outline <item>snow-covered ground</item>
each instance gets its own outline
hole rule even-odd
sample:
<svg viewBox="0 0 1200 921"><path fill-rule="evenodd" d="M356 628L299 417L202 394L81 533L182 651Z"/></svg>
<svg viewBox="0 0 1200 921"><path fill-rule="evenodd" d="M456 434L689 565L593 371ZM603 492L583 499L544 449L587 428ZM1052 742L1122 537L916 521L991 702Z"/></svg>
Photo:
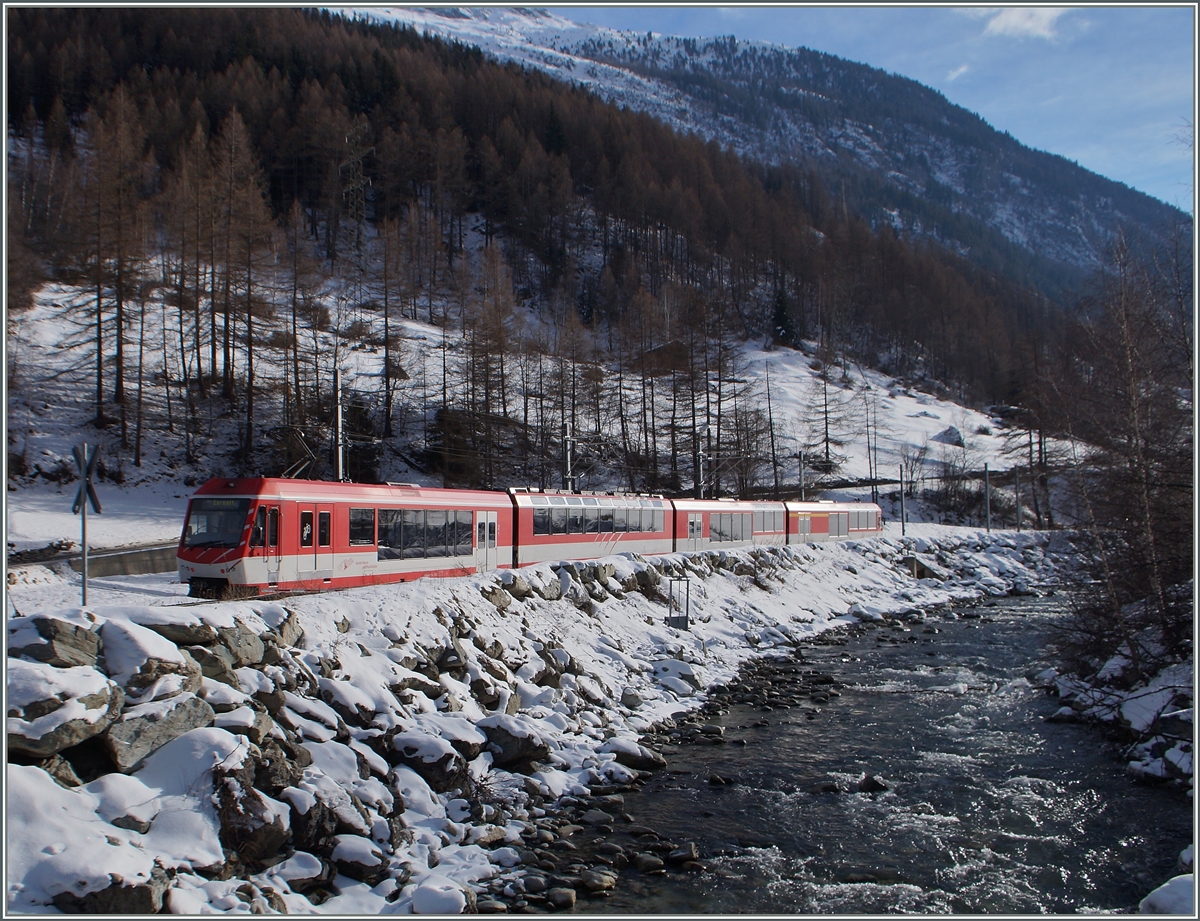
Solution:
<svg viewBox="0 0 1200 921"><path fill-rule="evenodd" d="M638 777L639 736L654 723L700 705L704 687L733 678L741 662L844 624L903 615L946 602L1050 584L1069 560L1069 545L1048 536L918 525L903 539L894 524L883 538L810 547L669 556L650 561L623 554L588 568L544 565L521 571L262 601L195 603L170 576L92 579L92 605L78 607L78 576L36 564L11 568L8 592L8 647L26 649L25 660L9 660L7 732L34 740L69 720L101 720L98 686L124 685L125 704L113 726L137 719L166 721L182 709L211 714L147 755L131 773L107 772L77 787L60 786L42 766L8 765L7 908L15 912L46 911L54 899L94 911L136 891L177 913L286 911L351 914L459 912L473 902L537 900L529 852L559 797L592 804L594 790L618 788ZM35 661L36 617L52 619L97 635L105 654L96 664L57 668ZM244 846L291 837L295 849L283 862L227 863L223 880L211 868L224 862L237 809L255 833ZM271 739L305 752L310 763L272 786L260 779ZM686 632L666 626L665 580L671 576L691 579L692 625ZM243 664L219 679L189 680L184 650L212 665L204 650L237 649ZM309 845L311 818L337 814L336 835ZM913 555L948 575L945 580L914 579L902 561ZM510 742L537 752L524 764L504 759ZM1181 906L1178 881L1171 890L1153 905ZM268 638L252 654L246 631Z"/></svg>
<svg viewBox="0 0 1200 921"><path fill-rule="evenodd" d="M233 473L228 457L237 441L238 420L227 417L202 419L196 464L184 463L178 394L173 405L175 433L167 434L168 410L160 384L148 384L145 399L146 433L140 466L135 466L132 422L129 445L122 447L116 424L100 431L88 424L94 416L94 370L86 346L72 346L67 325L78 313L81 290L49 284L38 293L34 308L8 317L8 354L18 386L7 394L7 451L24 463L27 475L10 479L4 525L9 550L36 550L58 542L80 542L80 521L71 511L78 486L71 448L85 443L102 445L101 461L108 475L95 483L104 512L88 517L88 541L93 550L169 542L178 538L189 494L208 477ZM901 464L909 457L906 476L936 478L947 462L958 470L1006 470L1025 460L1015 432L1001 420L933 394L909 389L875 370L849 365L844 379L826 388L807 353L749 342L740 346L743 377L761 395L770 387L771 412L780 436L779 457L792 457L778 474L783 483L796 483L795 445L804 443L809 454L820 454L824 420L814 409L830 402L832 450L842 479L899 478ZM404 340L404 362L414 383L399 398L421 404L416 382L424 379L430 393L440 392L442 330L423 322L394 321ZM382 351L341 346L336 352L328 334L313 333L321 343L319 372L332 378L330 359L335 353L347 388L375 391L382 368ZM171 338L171 318L154 305L147 314L147 339L156 357L164 354L164 328ZM264 382L280 374L277 364L284 355L267 351L256 359ZM421 473L404 468L383 470L386 480L421 481ZM263 430L277 421L279 407L260 400ZM826 498L867 499L868 487L830 493ZM149 358L148 378L162 373L162 357ZM171 375L179 381L178 358L170 355ZM910 519L921 519L921 508L909 504ZM869 416L872 451L866 450ZM911 458L923 453L924 461L915 467ZM535 324L541 321L528 315L521 322ZM805 483L817 480L810 469Z"/></svg>

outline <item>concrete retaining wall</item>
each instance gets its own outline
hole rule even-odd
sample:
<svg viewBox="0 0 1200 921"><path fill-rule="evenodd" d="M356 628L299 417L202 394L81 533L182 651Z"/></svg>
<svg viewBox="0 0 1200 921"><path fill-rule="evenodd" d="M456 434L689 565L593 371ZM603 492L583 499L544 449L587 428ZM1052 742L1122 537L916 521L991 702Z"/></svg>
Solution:
<svg viewBox="0 0 1200 921"><path fill-rule="evenodd" d="M95 577L173 572L177 569L176 544L165 547L151 548L135 550L89 554L88 561L88 577ZM71 568L77 572L82 572L82 557L74 557L68 561Z"/></svg>

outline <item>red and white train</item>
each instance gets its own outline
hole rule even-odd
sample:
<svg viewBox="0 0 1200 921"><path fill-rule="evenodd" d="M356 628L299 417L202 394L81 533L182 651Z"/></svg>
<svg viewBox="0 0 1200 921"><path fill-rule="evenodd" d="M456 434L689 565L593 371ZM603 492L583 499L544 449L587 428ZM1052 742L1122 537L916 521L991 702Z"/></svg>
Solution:
<svg viewBox="0 0 1200 921"><path fill-rule="evenodd" d="M211 478L190 500L178 551L178 572L193 596L210 597L338 588L468 574L562 560L590 560L629 550L645 555L871 537L882 533L882 514L877 504L859 503L667 499L660 496L560 493L515 488L505 492L429 488L403 484L374 485L272 478Z"/></svg>

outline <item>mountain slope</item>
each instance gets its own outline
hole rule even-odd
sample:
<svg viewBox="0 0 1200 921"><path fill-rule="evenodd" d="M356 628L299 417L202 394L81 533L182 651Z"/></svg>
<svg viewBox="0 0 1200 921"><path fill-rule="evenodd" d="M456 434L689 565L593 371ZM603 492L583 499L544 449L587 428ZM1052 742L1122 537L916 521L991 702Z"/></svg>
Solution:
<svg viewBox="0 0 1200 921"><path fill-rule="evenodd" d="M420 9L372 8L346 13L397 22L480 47L486 52L585 86L605 99L650 113L680 131L691 131L767 164L792 162L815 168L826 184L876 226L889 225L932 238L989 269L1056 296L1103 263L1107 247L1119 232L1152 242L1185 216L1179 210L1052 154L1031 149L916 81L815 51L723 38L699 39L627 32L579 25L548 12L523 9Z"/></svg>

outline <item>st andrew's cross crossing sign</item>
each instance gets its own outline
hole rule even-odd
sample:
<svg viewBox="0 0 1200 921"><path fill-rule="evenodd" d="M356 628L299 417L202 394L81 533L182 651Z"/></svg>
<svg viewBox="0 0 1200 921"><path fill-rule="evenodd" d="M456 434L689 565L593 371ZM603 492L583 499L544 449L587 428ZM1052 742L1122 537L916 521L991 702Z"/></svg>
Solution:
<svg viewBox="0 0 1200 921"><path fill-rule="evenodd" d="M72 507L72 514L80 514L85 498L97 514L101 513L102 509L92 481L93 476L101 448L97 445L93 450L89 459L87 455L88 444L82 445L82 450L78 447L73 447L72 451L81 476L81 483Z"/></svg>

